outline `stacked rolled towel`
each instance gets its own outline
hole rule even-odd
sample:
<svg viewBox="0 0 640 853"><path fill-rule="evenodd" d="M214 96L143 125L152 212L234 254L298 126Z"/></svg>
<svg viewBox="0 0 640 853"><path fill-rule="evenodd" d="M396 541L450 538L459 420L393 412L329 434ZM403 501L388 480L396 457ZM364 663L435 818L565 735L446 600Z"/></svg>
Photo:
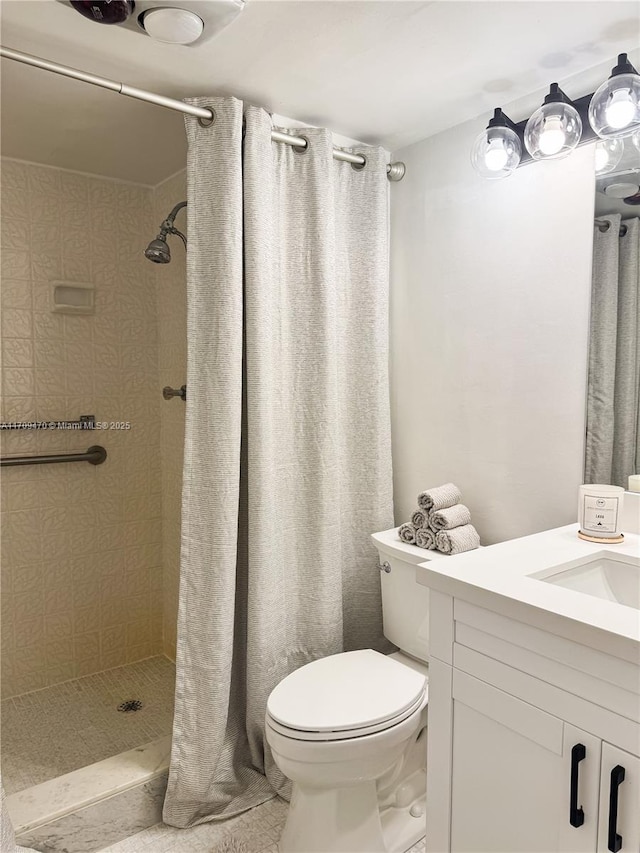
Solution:
<svg viewBox="0 0 640 853"><path fill-rule="evenodd" d="M436 547L436 537L433 531L427 527L422 527L415 530L415 542L416 546L429 550L434 550Z"/></svg>
<svg viewBox="0 0 640 853"><path fill-rule="evenodd" d="M429 527L429 513L420 509L415 511L412 515L411 519L411 523L415 529L417 529L425 527Z"/></svg>
<svg viewBox="0 0 640 853"><path fill-rule="evenodd" d="M458 503L452 506L433 511L429 513L429 527L436 533L442 530L448 530L465 525L470 524L471 520L471 513L465 505Z"/></svg>
<svg viewBox="0 0 640 853"><path fill-rule="evenodd" d="M461 502L462 496L459 489L452 482L420 492L418 499L418 509L412 514L410 523L402 524L397 531L401 541L428 550L436 549L444 554L453 555L480 547L480 537L471 523L471 514L468 508Z"/></svg>
<svg viewBox="0 0 640 853"><path fill-rule="evenodd" d="M446 508L451 507L460 502L462 496L458 488L452 483L448 483L441 486L429 489L422 492L418 495L418 505L421 510L428 512L437 511Z"/></svg>
<svg viewBox="0 0 640 853"><path fill-rule="evenodd" d="M480 539L475 527L471 524L466 524L461 526L439 531L435 537L437 550L445 554L453 555L476 549L480 546Z"/></svg>
<svg viewBox="0 0 640 853"><path fill-rule="evenodd" d="M399 537L404 543L409 544L415 544L416 540L416 528L410 523L405 523L399 527L398 532Z"/></svg>

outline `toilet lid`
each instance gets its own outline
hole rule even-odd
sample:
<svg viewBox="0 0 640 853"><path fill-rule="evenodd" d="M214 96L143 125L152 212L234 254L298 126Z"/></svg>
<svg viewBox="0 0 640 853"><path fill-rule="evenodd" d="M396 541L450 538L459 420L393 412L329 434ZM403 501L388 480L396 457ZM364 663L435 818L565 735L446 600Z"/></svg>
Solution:
<svg viewBox="0 0 640 853"><path fill-rule="evenodd" d="M418 705L426 689L426 678L418 672L374 650L360 650L325 657L305 665L288 676L272 691L267 704L267 712L272 719L289 729L313 732L343 732L362 729L392 720Z"/></svg>

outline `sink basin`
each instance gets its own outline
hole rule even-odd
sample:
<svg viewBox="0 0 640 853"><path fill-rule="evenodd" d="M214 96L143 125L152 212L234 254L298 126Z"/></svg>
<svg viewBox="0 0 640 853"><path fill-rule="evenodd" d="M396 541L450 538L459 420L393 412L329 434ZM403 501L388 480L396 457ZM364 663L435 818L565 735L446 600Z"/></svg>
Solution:
<svg viewBox="0 0 640 853"><path fill-rule="evenodd" d="M618 555L606 550L581 560L560 565L528 576L535 579L571 590L640 610L640 560L626 555Z"/></svg>

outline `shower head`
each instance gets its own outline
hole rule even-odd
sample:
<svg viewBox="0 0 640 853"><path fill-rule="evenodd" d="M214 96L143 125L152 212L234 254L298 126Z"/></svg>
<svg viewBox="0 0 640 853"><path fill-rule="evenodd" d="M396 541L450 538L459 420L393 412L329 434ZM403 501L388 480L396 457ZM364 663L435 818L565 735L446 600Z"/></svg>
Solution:
<svg viewBox="0 0 640 853"><path fill-rule="evenodd" d="M144 253L146 258L155 263L165 264L170 262L171 258L170 249L166 241L165 232L161 232L158 237L150 242Z"/></svg>
<svg viewBox="0 0 640 853"><path fill-rule="evenodd" d="M174 226L174 221L177 214L181 208L186 207L187 203L186 201L176 205L160 226L160 232L155 239L150 242L144 253L146 258L155 263L164 264L171 262L171 254L167 239L167 234L173 234L181 238L186 248L187 242L185 235Z"/></svg>

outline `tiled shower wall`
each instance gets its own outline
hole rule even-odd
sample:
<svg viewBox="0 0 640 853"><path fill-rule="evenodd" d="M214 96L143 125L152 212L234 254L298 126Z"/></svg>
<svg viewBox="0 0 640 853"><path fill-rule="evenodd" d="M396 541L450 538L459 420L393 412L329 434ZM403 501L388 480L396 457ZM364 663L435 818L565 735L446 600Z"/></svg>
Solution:
<svg viewBox="0 0 640 853"><path fill-rule="evenodd" d="M2 433L2 454L26 454L85 450L93 442L106 446L107 463L94 467L86 463L2 468L2 686L7 697L162 652L161 412L177 419L183 402L163 403L160 391L165 378L181 385L187 378L181 369L169 376L170 354L164 347L159 378L156 286L166 295L165 320L180 314L184 291L171 293L171 281L157 276L157 268L141 255L157 224L153 191L145 187L2 159L2 421L73 419L92 413L105 424L129 423L130 429L107 429L92 433L28 432ZM95 285L96 314L81 317L50 312L50 281L87 282ZM170 469L178 480L181 444ZM167 275L178 277L178 263ZM178 423L171 441L180 439ZM182 246L171 246L179 258ZM175 547L168 558L175 563Z"/></svg>
<svg viewBox="0 0 640 853"><path fill-rule="evenodd" d="M163 499L162 529L163 533L163 651L169 658L175 659L180 546L180 518L185 412L185 405L178 397L163 404L161 414L162 493ZM157 289L159 352L159 380L161 386L179 387L186 382L187 372L186 330L186 276L185 253L180 238L170 238L172 260L170 264L157 265ZM154 189L154 222L158 224L164 219L175 204L186 199L186 174L183 170ZM176 226L186 234L186 210L182 209L176 220Z"/></svg>

